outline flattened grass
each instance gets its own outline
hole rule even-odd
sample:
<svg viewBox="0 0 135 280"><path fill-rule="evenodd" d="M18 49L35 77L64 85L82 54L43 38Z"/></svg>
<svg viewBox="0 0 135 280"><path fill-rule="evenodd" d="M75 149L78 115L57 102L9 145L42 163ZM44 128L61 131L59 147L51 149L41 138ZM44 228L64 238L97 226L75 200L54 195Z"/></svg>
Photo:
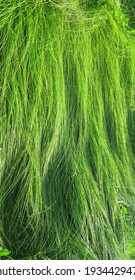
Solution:
<svg viewBox="0 0 135 280"><path fill-rule="evenodd" d="M120 204L133 209L135 199L134 150L134 111L130 109L134 99L135 77L135 39L132 31L125 22L124 15L120 7L120 1L100 1L100 3L87 1L21 1L0 0L1 10L1 40L2 44L1 81L2 85L1 106L2 131L1 136L2 147L1 154L1 194L0 198L1 220L1 236L5 246L11 251L12 257L16 259L39 258L47 257L53 259L126 259L130 257L126 247L128 241L125 232L125 220Z"/></svg>

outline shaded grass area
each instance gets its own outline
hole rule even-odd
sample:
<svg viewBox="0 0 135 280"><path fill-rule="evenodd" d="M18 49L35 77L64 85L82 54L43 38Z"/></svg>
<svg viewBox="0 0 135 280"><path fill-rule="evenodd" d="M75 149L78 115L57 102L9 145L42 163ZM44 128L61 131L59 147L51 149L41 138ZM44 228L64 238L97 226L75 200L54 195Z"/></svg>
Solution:
<svg viewBox="0 0 135 280"><path fill-rule="evenodd" d="M1 99L1 120L2 125L1 142L1 156L0 219L1 236L3 243L11 252L11 257L15 259L43 258L58 259L130 259L134 253L128 246L134 248L134 242L132 238L135 196L135 150L134 146L135 132L134 127L135 51L135 40L133 30L129 27L125 13L121 11L120 1L29 1L21 1L0 0L1 12L0 17L1 25L1 82L2 86ZM130 210L128 222L123 214L123 204Z"/></svg>

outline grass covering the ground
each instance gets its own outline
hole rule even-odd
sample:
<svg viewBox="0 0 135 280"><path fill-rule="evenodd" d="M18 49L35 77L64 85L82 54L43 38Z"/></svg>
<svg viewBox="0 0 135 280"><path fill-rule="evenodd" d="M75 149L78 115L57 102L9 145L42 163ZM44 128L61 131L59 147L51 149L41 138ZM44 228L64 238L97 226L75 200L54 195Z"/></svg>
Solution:
<svg viewBox="0 0 135 280"><path fill-rule="evenodd" d="M129 22L128 5L123 1L86 1L72 0L68 1L28 0L0 0L1 61L1 166L0 209L0 233L3 248L7 248L11 252L10 257L16 259L134 259L135 241L134 233L135 199L135 148L134 144L135 134L135 41L133 25Z"/></svg>

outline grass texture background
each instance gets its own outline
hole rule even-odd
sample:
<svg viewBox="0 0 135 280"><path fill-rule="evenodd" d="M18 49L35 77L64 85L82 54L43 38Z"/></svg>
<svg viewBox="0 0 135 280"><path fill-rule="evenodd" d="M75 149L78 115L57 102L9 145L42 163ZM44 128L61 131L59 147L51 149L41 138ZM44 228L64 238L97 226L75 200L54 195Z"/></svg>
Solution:
<svg viewBox="0 0 135 280"><path fill-rule="evenodd" d="M59 1L39 0L0 0L1 56L1 174L0 201L0 235L4 246L11 250L11 256L15 259L41 258L62 259L130 259L135 241L133 235L135 208L135 66L135 37L132 1L108 0L104 1L80 0Z"/></svg>

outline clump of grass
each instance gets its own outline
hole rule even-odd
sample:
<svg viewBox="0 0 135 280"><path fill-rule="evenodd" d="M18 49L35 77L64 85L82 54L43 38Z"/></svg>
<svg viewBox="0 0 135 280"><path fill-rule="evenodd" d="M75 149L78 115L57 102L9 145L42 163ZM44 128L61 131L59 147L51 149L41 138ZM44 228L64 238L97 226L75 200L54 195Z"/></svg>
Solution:
<svg viewBox="0 0 135 280"><path fill-rule="evenodd" d="M121 1L55 1L29 0L19 1L1 0L1 52L2 58L1 69L1 82L2 86L1 101L1 108L2 130L1 137L2 153L0 199L1 221L1 236L4 244L12 253L12 257L16 259L36 258L65 259L125 259L129 257L126 248L125 221L120 206L121 202L132 206L135 196L134 184L135 180L134 167L134 113L131 109L131 103L134 97L135 63L135 40L132 31L125 22L123 13L120 6Z"/></svg>

